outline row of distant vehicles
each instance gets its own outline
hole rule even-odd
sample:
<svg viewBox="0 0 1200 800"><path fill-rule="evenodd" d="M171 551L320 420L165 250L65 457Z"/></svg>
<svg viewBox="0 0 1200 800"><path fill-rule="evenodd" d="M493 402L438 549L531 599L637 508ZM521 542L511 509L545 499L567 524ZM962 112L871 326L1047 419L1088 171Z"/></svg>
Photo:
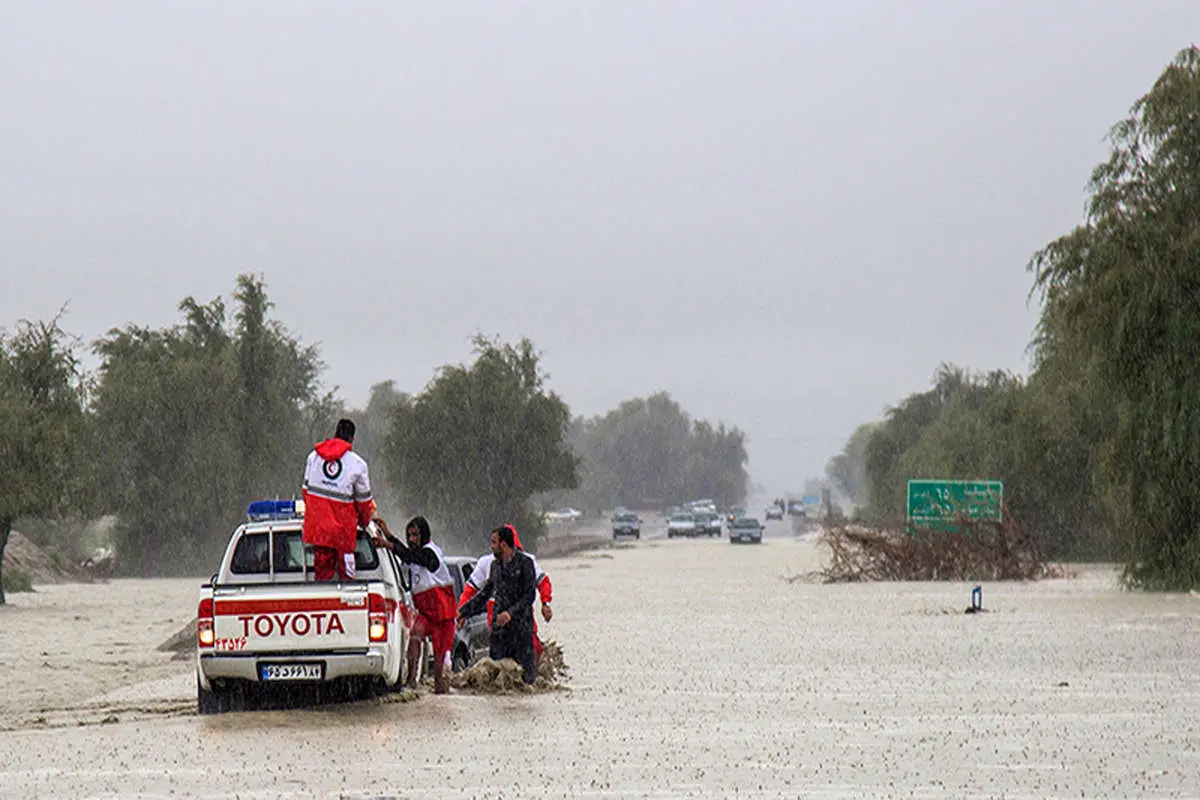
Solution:
<svg viewBox="0 0 1200 800"><path fill-rule="evenodd" d="M717 537L727 530L731 543L761 543L764 526L757 518L748 515L744 507L734 507L723 513L718 511L714 502L708 499L701 499L668 509L663 513L667 520L667 538L672 539L678 537ZM629 538L640 539L642 521L636 513L619 508L612 516L612 532L614 540ZM783 520L783 511L776 504L765 508L766 519Z"/></svg>

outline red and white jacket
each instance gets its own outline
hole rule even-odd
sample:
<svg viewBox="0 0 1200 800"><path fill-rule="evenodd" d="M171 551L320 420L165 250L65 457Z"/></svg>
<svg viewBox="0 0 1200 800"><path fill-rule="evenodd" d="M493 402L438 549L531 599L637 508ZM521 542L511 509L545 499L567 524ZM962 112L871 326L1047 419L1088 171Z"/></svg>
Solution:
<svg viewBox="0 0 1200 800"><path fill-rule="evenodd" d="M358 527L367 527L375 511L370 485L367 462L351 450L351 444L341 439L334 438L319 442L308 456L302 490L305 507L302 539L305 544L333 548L342 554L355 551Z"/></svg>
<svg viewBox="0 0 1200 800"><path fill-rule="evenodd" d="M490 552L479 558L466 583L458 602L460 608L481 590L489 579L491 568L496 557ZM524 554L533 562L537 590L541 603L549 605L552 601L552 584L547 574L542 571L535 557L527 552ZM488 624L491 626L494 608L494 601L489 599L488 604Z"/></svg>
<svg viewBox="0 0 1200 800"><path fill-rule="evenodd" d="M453 592L453 580L444 559L444 554L440 547L431 541L421 546L430 550L436 555L438 563L437 569L432 571L418 563L410 563L410 572L412 580L411 589L414 604L418 611L432 622L443 622L454 619L456 615L456 609Z"/></svg>

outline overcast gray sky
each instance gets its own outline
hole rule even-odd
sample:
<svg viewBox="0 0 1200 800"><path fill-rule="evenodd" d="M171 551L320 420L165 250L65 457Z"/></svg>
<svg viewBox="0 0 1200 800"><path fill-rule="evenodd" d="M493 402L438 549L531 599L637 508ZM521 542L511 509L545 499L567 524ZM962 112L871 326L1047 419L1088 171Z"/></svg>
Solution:
<svg viewBox="0 0 1200 800"><path fill-rule="evenodd" d="M529 337L543 350L552 385L579 414L596 415L631 397L666 389L692 413L747 430L753 477L774 492L802 488L857 426L928 383L939 362L1023 371L1037 306L1027 304L1029 254L1081 220L1087 174L1107 153L1102 137L1200 28L1197 0L1098 0L564 3L13 2L0 5L0 325L50 316L69 301L65 327L89 340L130 321L159 327L178 321L178 300L229 295L238 272L262 273L279 317L306 341L321 343L329 384L358 406L373 383L393 377L404 390L420 390L440 364L465 360L474 331Z"/></svg>

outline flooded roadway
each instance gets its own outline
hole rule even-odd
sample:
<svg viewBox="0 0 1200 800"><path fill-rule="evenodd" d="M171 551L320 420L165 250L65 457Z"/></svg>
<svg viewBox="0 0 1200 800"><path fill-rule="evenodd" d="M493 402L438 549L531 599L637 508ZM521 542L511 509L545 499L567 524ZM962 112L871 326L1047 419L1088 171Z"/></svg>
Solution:
<svg viewBox="0 0 1200 800"><path fill-rule="evenodd" d="M983 615L964 615L970 584L825 585L784 579L819 567L818 547L773 522L763 546L732 546L725 540L648 540L544 563L556 586L555 618L542 632L564 646L572 675L569 691L529 696L424 696L412 702L368 703L196 717L193 667L152 649L194 613L197 581L117 581L106 585L46 587L0 611L0 797L216 796L469 797L1195 797L1200 795L1200 599L1193 595L1138 595L1118 591L1111 570L1084 568L1076 578L1029 584L985 584Z"/></svg>

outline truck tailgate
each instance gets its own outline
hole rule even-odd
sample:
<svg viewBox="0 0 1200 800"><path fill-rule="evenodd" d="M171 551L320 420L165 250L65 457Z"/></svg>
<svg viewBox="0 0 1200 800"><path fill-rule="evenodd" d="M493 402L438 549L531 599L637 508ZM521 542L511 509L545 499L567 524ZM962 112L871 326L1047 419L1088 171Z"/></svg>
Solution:
<svg viewBox="0 0 1200 800"><path fill-rule="evenodd" d="M370 591L383 592L382 584L373 588L366 582L356 583L299 583L215 587L213 593L214 653L269 653L312 652L363 649L368 646L368 600Z"/></svg>

